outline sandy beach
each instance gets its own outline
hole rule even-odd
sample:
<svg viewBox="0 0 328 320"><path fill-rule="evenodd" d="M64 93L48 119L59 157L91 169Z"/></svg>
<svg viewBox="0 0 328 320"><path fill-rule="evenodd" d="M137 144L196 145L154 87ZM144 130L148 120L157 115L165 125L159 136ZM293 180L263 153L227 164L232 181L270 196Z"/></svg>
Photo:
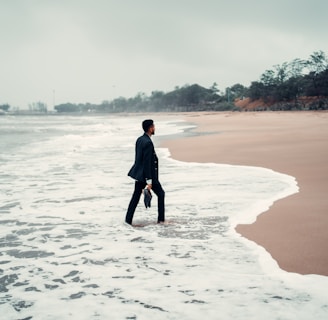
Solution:
<svg viewBox="0 0 328 320"><path fill-rule="evenodd" d="M295 194L275 202L269 210L258 216L257 221L250 225L237 225L236 232L264 247L278 263L283 270L304 274L316 274L328 276L328 198L327 194L328 188L328 112L235 112L233 113L193 113L183 114L184 120L196 124L199 135L180 139L173 139L162 142L161 146L169 148L173 158L183 161L198 162L208 162L263 167L296 177L300 191Z"/></svg>

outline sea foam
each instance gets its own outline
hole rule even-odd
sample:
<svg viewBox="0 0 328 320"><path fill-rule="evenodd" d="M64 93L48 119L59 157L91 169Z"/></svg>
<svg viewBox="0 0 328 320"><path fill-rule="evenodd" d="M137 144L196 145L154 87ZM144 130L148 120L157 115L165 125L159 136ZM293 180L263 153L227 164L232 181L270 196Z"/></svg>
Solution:
<svg viewBox="0 0 328 320"><path fill-rule="evenodd" d="M263 168L214 164L186 163L172 159L168 150L159 147L158 143L166 135L180 133L190 128L189 124L167 117L156 121L156 134L153 138L160 161L160 180L166 192L166 214L168 225L156 225L157 212L156 195L152 201L152 207L146 210L141 200L133 221L144 226L135 228L123 223L134 182L126 175L134 160L135 139L141 134L141 116L92 116L88 117L54 116L49 117L1 117L0 122L0 185L0 314L9 319L198 319L202 317L209 319L326 319L328 314L327 277L311 275L304 276L283 271L264 249L238 235L234 230L235 224L252 222L275 201L298 191L295 178Z"/></svg>

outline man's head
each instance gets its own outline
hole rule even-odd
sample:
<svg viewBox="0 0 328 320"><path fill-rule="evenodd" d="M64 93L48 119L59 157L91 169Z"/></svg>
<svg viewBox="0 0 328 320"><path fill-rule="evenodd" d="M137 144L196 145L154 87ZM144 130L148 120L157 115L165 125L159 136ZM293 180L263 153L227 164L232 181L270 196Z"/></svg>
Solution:
<svg viewBox="0 0 328 320"><path fill-rule="evenodd" d="M146 133L150 135L154 135L155 133L155 128L153 120L149 119L147 119L142 122L142 127L145 133Z"/></svg>

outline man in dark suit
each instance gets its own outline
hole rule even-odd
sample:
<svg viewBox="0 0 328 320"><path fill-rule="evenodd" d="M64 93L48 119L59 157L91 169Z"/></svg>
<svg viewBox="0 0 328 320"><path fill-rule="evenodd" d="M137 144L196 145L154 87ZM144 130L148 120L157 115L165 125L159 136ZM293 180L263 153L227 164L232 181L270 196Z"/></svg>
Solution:
<svg viewBox="0 0 328 320"><path fill-rule="evenodd" d="M135 210L139 202L143 189L146 188L154 191L158 198L158 216L157 223L164 223L165 219L165 207L164 203L165 193L158 179L158 159L153 144L150 137L155 134L155 126L153 120L147 119L142 122L142 127L145 133L137 139L135 149L135 160L134 164L128 173L129 176L136 180L134 190L126 215L125 222L131 225Z"/></svg>

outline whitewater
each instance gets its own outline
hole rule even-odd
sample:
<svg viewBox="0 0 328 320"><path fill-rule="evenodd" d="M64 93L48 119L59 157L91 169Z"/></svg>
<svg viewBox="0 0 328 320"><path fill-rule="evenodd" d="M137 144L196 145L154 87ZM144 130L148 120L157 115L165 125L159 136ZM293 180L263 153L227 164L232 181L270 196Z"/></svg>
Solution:
<svg viewBox="0 0 328 320"><path fill-rule="evenodd" d="M168 150L160 147L160 140L186 135L194 126L170 116L155 118L156 134L153 139L159 159L160 181L166 193L166 213L167 225L158 225L156 196L152 197L152 208L146 209L141 200L134 216L134 222L144 227L132 227L124 223L125 214L135 183L126 175L133 163L135 139L142 134L141 123L145 116L140 115L40 116L0 116L0 319L201 319L328 319L328 277L314 275L302 275L282 271L266 250L236 233L234 227L239 223L251 223L274 202L298 191L297 181L293 177L263 168L207 163L186 163L172 159Z"/></svg>

